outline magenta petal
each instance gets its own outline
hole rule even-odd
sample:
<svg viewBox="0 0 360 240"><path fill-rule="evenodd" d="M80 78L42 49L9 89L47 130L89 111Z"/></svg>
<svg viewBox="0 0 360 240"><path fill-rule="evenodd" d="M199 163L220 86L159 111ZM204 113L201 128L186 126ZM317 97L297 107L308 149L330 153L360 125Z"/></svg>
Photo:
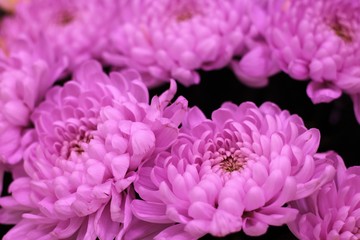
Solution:
<svg viewBox="0 0 360 240"><path fill-rule="evenodd" d="M321 174L321 175L303 184L298 184L298 187L296 193L296 199L298 199L303 198L308 196L318 189L323 185L334 177L335 173L335 169L331 166L326 166L326 167Z"/></svg>
<svg viewBox="0 0 360 240"><path fill-rule="evenodd" d="M19 178L12 182L12 183L9 188L10 192L12 192L12 197L19 203L25 206L31 206L33 203L31 198L30 197L29 190L31 182L29 178Z"/></svg>
<svg viewBox="0 0 360 240"><path fill-rule="evenodd" d="M122 196L122 194L118 194L118 192L113 188L112 187L111 193L110 212L112 221L117 222L123 222L124 220L124 209L122 209L122 204L124 200Z"/></svg>
<svg viewBox="0 0 360 240"><path fill-rule="evenodd" d="M165 109L163 114L164 116L165 117L171 120L175 126L178 126L183 121L184 117L188 110L188 102L184 97L180 96L175 100L175 102L174 103L170 105Z"/></svg>
<svg viewBox="0 0 360 240"><path fill-rule="evenodd" d="M348 73L343 73L339 74L337 82L340 88L345 90L347 93L352 94L357 94L360 90L360 86L359 82L360 78L359 75L360 71L360 67L356 66L358 67L351 69L353 70Z"/></svg>
<svg viewBox="0 0 360 240"><path fill-rule="evenodd" d="M297 185L296 184L296 179L295 181L294 177L286 177L285 182L284 181L282 190L277 195L276 199L269 204L268 206L282 206L288 202L294 199L295 199L296 189Z"/></svg>
<svg viewBox="0 0 360 240"><path fill-rule="evenodd" d="M234 216L233 214L226 211L219 210L215 212L214 217L210 225L210 233L215 236L224 236L230 233L236 232L240 231L243 223L242 219L237 216Z"/></svg>
<svg viewBox="0 0 360 240"><path fill-rule="evenodd" d="M198 238L196 237L195 237L184 231L184 225L182 224L177 224L167 228L161 232L157 235L156 235L154 239L157 240L167 239L172 240L194 240Z"/></svg>
<svg viewBox="0 0 360 240"><path fill-rule="evenodd" d="M332 101L340 97L342 93L341 89L329 83L321 83L313 81L314 82L309 83L308 87L307 88L307 93L308 95L315 104L324 102L327 103Z"/></svg>
<svg viewBox="0 0 360 240"><path fill-rule="evenodd" d="M261 207L264 206L265 202L265 198L263 189L259 187L255 186L253 187L251 187L249 191L246 193L244 201L245 210L247 211L251 211Z"/></svg>
<svg viewBox="0 0 360 240"><path fill-rule="evenodd" d="M271 173L261 188L266 189L265 194L265 198L267 201L280 191L284 178L280 170L276 170L272 172Z"/></svg>
<svg viewBox="0 0 360 240"><path fill-rule="evenodd" d="M156 224L143 221L140 220L136 218L134 218L131 223L131 224L127 230L123 237L124 240L132 240L136 239L149 240L153 240L156 235L163 230L168 227L169 227L169 224Z"/></svg>
<svg viewBox="0 0 360 240"><path fill-rule="evenodd" d="M75 196L71 195L70 196L62 198L58 200L54 203L54 207L55 211L61 215L66 216L75 216L75 215L72 208L72 204L75 200Z"/></svg>
<svg viewBox="0 0 360 240"><path fill-rule="evenodd" d="M4 105L2 110L5 118L10 122L15 125L18 126L26 126L29 122L29 117L30 111L28 107L22 102L18 100L19 101L14 101L8 102Z"/></svg>
<svg viewBox="0 0 360 240"><path fill-rule="evenodd" d="M100 209L97 212L95 216L94 222L94 226L96 234L97 234L98 238L106 240L113 240L118 233L120 229L121 225L120 226L121 223L113 221L112 220L110 213L110 208L109 204L105 206L104 206ZM124 207L128 207L130 206L126 206Z"/></svg>
<svg viewBox="0 0 360 240"><path fill-rule="evenodd" d="M146 125L138 123L134 123L131 127L131 135L130 140L134 156L135 155L143 155L151 151L155 144L155 138L154 134Z"/></svg>
<svg viewBox="0 0 360 240"><path fill-rule="evenodd" d="M308 155L305 158L304 164L303 165L299 171L299 172L296 173L295 178L299 183L302 183L310 180L314 173L315 167L314 159Z"/></svg>
<svg viewBox="0 0 360 240"><path fill-rule="evenodd" d="M172 144L176 139L178 135L178 131L179 131L177 127L168 125L163 126L160 130L155 132L156 138L156 146L160 149L165 149L172 145Z"/></svg>
<svg viewBox="0 0 360 240"><path fill-rule="evenodd" d="M115 180L122 179L123 179L129 168L129 163L130 159L128 154L123 154L119 156L113 158L110 164L111 164L111 169L115 178Z"/></svg>
<svg viewBox="0 0 360 240"><path fill-rule="evenodd" d="M166 212L166 205L162 204L154 203L150 203L143 201L138 200L134 200L132 203L132 208L134 215L138 218L149 222L156 223L171 223L172 221L167 217Z"/></svg>
<svg viewBox="0 0 360 240"><path fill-rule="evenodd" d="M200 219L196 219L198 220L192 220L186 224L185 229L185 231L191 233L191 235L197 239L203 236L207 233L210 232L209 228L209 221L204 220Z"/></svg>
<svg viewBox="0 0 360 240"><path fill-rule="evenodd" d="M215 110L212 114L212 118L214 122L220 126L224 125L225 122L230 119L233 114L229 109L217 109L219 110Z"/></svg>
<svg viewBox="0 0 360 240"><path fill-rule="evenodd" d="M246 235L253 236L259 236L265 234L268 228L268 225L264 223L251 218L245 218L243 225L243 231L244 231Z"/></svg>
<svg viewBox="0 0 360 240"><path fill-rule="evenodd" d="M190 217L194 218L195 219L205 219L210 220L215 212L215 208L209 204L208 203L200 202L196 202L192 204L191 204L188 211Z"/></svg>
<svg viewBox="0 0 360 240"><path fill-rule="evenodd" d="M206 119L205 115L204 114L200 109L195 106L196 107L192 107L188 112L184 122L183 121L184 126L185 126L190 129L194 127Z"/></svg>
<svg viewBox="0 0 360 240"><path fill-rule="evenodd" d="M242 82L250 86L255 87L262 87L268 84L268 77L273 74L273 68L270 55L270 52L267 47L262 46L260 47L256 47L244 55L242 59L237 63L233 63L232 66L236 74Z"/></svg>
<svg viewBox="0 0 360 240"><path fill-rule="evenodd" d="M78 218L72 218L70 219L65 221L61 221L52 232L51 234L57 238L62 239L71 237L78 229L81 225L82 224L82 220Z"/></svg>
<svg viewBox="0 0 360 240"><path fill-rule="evenodd" d="M315 129L313 128L309 130L300 135L296 140L295 143L296 144L303 147L302 149L305 155L306 154L312 154L316 153L316 149L317 150L320 143L320 133L318 129Z"/></svg>
<svg viewBox="0 0 360 240"><path fill-rule="evenodd" d="M94 221L95 215L93 214L87 218L87 222L84 222L79 230L79 231L76 237L76 240L89 239L96 239L97 237L95 231L94 225Z"/></svg>
<svg viewBox="0 0 360 240"><path fill-rule="evenodd" d="M287 223L294 221L298 213L298 210L290 208L281 207L277 208L273 208L275 209L269 208L265 208L258 212L254 212L254 218L263 222L269 225L276 226L280 226Z"/></svg>

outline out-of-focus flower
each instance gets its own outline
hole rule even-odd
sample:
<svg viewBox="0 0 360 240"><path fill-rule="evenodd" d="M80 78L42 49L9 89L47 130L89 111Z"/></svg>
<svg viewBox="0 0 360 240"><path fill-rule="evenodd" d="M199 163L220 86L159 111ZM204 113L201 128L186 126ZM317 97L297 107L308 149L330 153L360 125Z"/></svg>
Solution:
<svg viewBox="0 0 360 240"><path fill-rule="evenodd" d="M79 0L75 1L69 0L59 0L55 1L49 0L31 0L20 2L17 6L15 16L6 18L2 26L2 31L9 36L17 36L22 33L34 41L38 41L39 37L44 37L51 47L50 50L68 58L70 68L72 69L86 59L98 57L103 49L107 44L109 32L112 28L117 8L117 0Z"/></svg>
<svg viewBox="0 0 360 240"><path fill-rule="evenodd" d="M0 199L1 210L0 219L10 211L19 211L18 218L13 220L16 225L7 234L3 239L35 239L45 236L49 239L115 239L121 239L131 221L132 215L129 205L134 196L131 185L135 178L138 165L151 155L167 149L178 135L178 127L187 108L187 101L181 97L173 103L168 105L176 90L176 84L172 82L170 88L159 97L154 97L149 106L148 91L136 72L128 71L121 73L114 72L107 76L97 62L90 61L85 63L76 73L74 79L61 87L57 86L49 91L45 101L41 103L32 116L38 140L25 151L24 168L28 176L17 179L10 185L11 197Z"/></svg>
<svg viewBox="0 0 360 240"><path fill-rule="evenodd" d="M360 239L360 188L359 184L360 180L360 166L346 168L341 158L334 160L334 165L337 166L337 174L333 181L323 186L319 191L308 197L291 203L291 206L299 209L299 214L296 220L288 225L291 230L299 239L304 240L340 239L353 240Z"/></svg>
<svg viewBox="0 0 360 240"><path fill-rule="evenodd" d="M13 164L19 161L22 157L22 151L32 140L32 136L27 130L31 128L30 115L34 109L44 97L47 91L62 73L66 65L65 59L58 59L49 51L47 43L41 39L36 43L20 38L11 40L5 37L1 39L0 64L0 159L6 163Z"/></svg>
<svg viewBox="0 0 360 240"><path fill-rule="evenodd" d="M314 103L329 102L341 96L342 91L354 96L355 110L358 121L360 121L360 102L358 101L360 92L360 44L359 46L360 30L360 2L349 0L335 0L331 1L321 0L312 1L308 0L294 1L290 0L272 0L270 15L271 21L268 33L268 40L278 60L280 68L294 78L300 80L311 78L312 80L308 86L307 93Z"/></svg>
<svg viewBox="0 0 360 240"><path fill-rule="evenodd" d="M151 86L157 85L174 78L186 86L199 83L200 79L195 70L200 69L208 70L221 68L229 64L234 55L242 54L245 48L244 46L251 30L251 22L247 14L248 5L250 1L233 1L229 0L215 1L163 0L159 1L145 0L123 1L119 11L120 19L119 26L111 33L112 47L105 56L106 60L115 65L134 68L140 71L146 79L146 85Z"/></svg>
<svg viewBox="0 0 360 240"><path fill-rule="evenodd" d="M328 155L316 154L320 137L317 129L307 129L298 115L290 115L288 111L282 111L273 103L265 103L259 108L248 102L237 106L228 102L212 113L212 120L206 119L198 108L191 109L182 124L181 133L170 150L160 154L157 158L145 163L139 170L139 179L134 183L136 191L143 200L134 200L132 206L134 214L140 219L153 223L172 224L157 235L154 239L195 239L209 233L218 237L242 230L249 235L260 235L265 233L269 225L281 225L294 220L297 213L296 209L286 207L287 202L303 198L310 195L334 177L334 167L326 162Z"/></svg>

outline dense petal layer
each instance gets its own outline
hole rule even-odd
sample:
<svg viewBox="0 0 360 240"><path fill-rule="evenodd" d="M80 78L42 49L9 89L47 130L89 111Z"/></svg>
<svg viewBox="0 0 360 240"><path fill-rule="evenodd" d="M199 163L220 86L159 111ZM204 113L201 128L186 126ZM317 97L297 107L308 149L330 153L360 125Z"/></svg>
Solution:
<svg viewBox="0 0 360 240"><path fill-rule="evenodd" d="M260 108L249 102L237 106L228 102L212 113L212 119L206 119L199 109L193 108L187 114L180 131L181 133L170 150L163 153L140 167L139 177L135 182L135 189L142 199L133 202L132 207L134 214L140 219L150 222L173 223L175 225L164 230L159 236L175 229L191 235L196 239L209 233L215 236L222 236L242 230L249 235L260 235L265 233L269 225L282 225L294 220L297 213L297 209L285 207L287 203L311 195L327 182L333 179L335 168L327 162L335 154L316 154L320 138L318 129L307 129L299 117L280 110L274 103L264 103Z"/></svg>

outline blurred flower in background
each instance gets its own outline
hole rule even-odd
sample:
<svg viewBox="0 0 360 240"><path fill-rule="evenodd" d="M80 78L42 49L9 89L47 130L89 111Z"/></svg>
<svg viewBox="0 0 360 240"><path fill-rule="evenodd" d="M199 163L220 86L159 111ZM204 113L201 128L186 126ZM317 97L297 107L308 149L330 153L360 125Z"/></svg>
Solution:
<svg viewBox="0 0 360 240"><path fill-rule="evenodd" d="M136 1L123 1L119 9L119 23L110 36L112 48L104 55L106 60L111 64L123 67L130 67L139 70L144 77L145 83L149 86L156 86L173 78L186 86L199 83L198 69L207 70L219 69L228 65L234 56L245 54L258 36L256 31L253 27L249 13L253 1L195 1L181 0L171 1L167 0L155 1Z"/></svg>
<svg viewBox="0 0 360 240"><path fill-rule="evenodd" d="M307 89L307 93L314 103L329 102L340 97L343 91L353 97L355 113L360 123L360 100L359 96L360 92L360 47L359 43L360 31L360 2L349 0L335 0L331 1L319 0L312 1L308 0L295 1L289 0L272 0L270 4L269 16L270 22L267 35L269 43L281 69L295 79L302 80L311 79Z"/></svg>
<svg viewBox="0 0 360 240"><path fill-rule="evenodd" d="M48 0L24 0L16 5L16 10L14 14L6 17L1 25L1 31L10 39L23 34L36 43L41 38L45 38L51 49L50 51L66 58L69 63L69 68L73 70L78 65L85 60L92 58L100 58L101 53L107 44L107 37L113 28L113 23L117 13L117 0L101 0L81 1L60 0L56 1Z"/></svg>

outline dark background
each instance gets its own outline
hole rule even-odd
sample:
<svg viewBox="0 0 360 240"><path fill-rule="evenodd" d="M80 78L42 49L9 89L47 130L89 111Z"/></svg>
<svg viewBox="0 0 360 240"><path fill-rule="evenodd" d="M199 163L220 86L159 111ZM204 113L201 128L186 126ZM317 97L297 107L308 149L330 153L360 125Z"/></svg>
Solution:
<svg viewBox="0 0 360 240"><path fill-rule="evenodd" d="M285 74L281 73L271 78L268 86L260 89L255 89L249 88L240 83L229 69L222 69L222 70L207 72L201 72L201 84L186 88L178 84L178 95L181 95L188 99L190 107L196 105L210 118L211 112L220 107L223 102L230 101L239 104L245 101L252 101L259 105L266 101L271 101L280 106L280 108L289 110L293 114L297 114L302 117L307 127L320 129L321 135L321 142L319 151L323 151L334 150L342 156L347 166L357 165L357 158L358 142L360 138L360 127L356 121L353 111L353 105L350 98L346 95L330 103L314 105L306 94L306 90L307 82L293 80ZM258 237L248 237L241 233L234 234L226 237L225 239L257 240L289 240L296 239L285 226L281 227L270 227L268 231L265 235ZM168 88L168 83L167 85L151 90L151 95L158 95ZM0 225L0 238L9 228L8 226ZM206 236L201 239L219 239L211 236ZM6 175L6 182L11 181L10 175ZM3 191L2 196L7 195L7 187Z"/></svg>

